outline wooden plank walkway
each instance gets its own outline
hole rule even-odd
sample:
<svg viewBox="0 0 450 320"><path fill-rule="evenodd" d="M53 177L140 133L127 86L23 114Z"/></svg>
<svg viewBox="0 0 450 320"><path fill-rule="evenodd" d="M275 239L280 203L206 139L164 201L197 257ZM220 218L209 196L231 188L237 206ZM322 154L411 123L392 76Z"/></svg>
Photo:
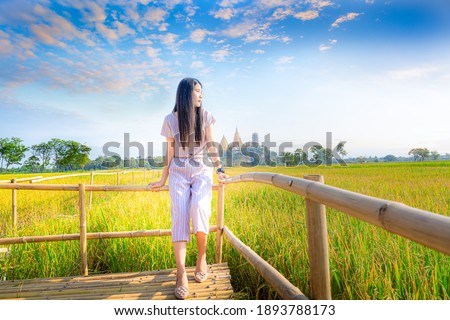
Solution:
<svg viewBox="0 0 450 320"><path fill-rule="evenodd" d="M26 299L37 300L41 299L74 300L117 299L131 300L148 299L160 300L175 299L174 292L176 277L176 268L166 270L98 275L55 278L18 280L0 282L0 299ZM196 283L193 276L195 267L187 267L189 283L190 293L189 299L205 300L210 299L231 299L233 294L230 272L227 263L208 265L209 271L208 280L202 283Z"/></svg>

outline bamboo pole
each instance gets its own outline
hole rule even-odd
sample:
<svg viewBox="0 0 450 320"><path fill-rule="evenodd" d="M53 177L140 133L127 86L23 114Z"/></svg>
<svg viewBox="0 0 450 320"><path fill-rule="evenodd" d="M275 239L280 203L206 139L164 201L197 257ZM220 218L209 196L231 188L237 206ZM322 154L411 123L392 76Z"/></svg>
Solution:
<svg viewBox="0 0 450 320"><path fill-rule="evenodd" d="M43 176L35 176L37 177L27 178L23 178L15 179L16 184L17 183L20 182L31 181L37 179L43 178ZM0 183L11 183L11 180L0 180Z"/></svg>
<svg viewBox="0 0 450 320"><path fill-rule="evenodd" d="M121 184L120 183L120 177L119 176L120 172L117 172L117 185Z"/></svg>
<svg viewBox="0 0 450 320"><path fill-rule="evenodd" d="M327 230L326 215L326 207L322 204L306 198L306 216L308 235L308 252L310 264L310 298L317 300L331 300L331 290L330 279ZM305 179L324 184L324 179L322 175L305 175Z"/></svg>
<svg viewBox="0 0 450 320"><path fill-rule="evenodd" d="M147 183L146 178L146 173L147 171L145 167L144 169L144 184L146 184Z"/></svg>
<svg viewBox="0 0 450 320"><path fill-rule="evenodd" d="M171 236L171 229L161 229L159 230L139 230L131 231L109 232L104 232L86 233L86 239L89 240L102 239L125 238L138 238L143 237L166 236ZM29 236L10 238L0 238L0 245L20 244L29 243L47 242L64 241L69 241L80 240L80 234L63 234L61 235L33 236ZM217 226L209 226L209 233L217 232ZM191 234L193 234L193 230L191 230Z"/></svg>
<svg viewBox="0 0 450 320"><path fill-rule="evenodd" d="M12 189L12 227L15 228L16 228L17 224L17 189ZM15 185L16 183L16 179L12 179L11 182L11 184Z"/></svg>
<svg viewBox="0 0 450 320"><path fill-rule="evenodd" d="M90 192L89 201L89 209L91 209L92 205L93 193L92 189ZM94 171L91 170L90 177L90 185L92 186L94 183Z"/></svg>
<svg viewBox="0 0 450 320"><path fill-rule="evenodd" d="M263 277L277 292L283 299L296 300L304 300L308 299L300 290L288 281L285 277L242 242L225 226L223 229L225 235L233 246L249 261Z"/></svg>
<svg viewBox="0 0 450 320"><path fill-rule="evenodd" d="M50 191L48 190L59 191L78 191L78 186L74 184L73 185L51 184L36 185L30 184L14 184L16 185L8 184L0 184L0 191L1 189L5 189L30 190L45 190Z"/></svg>
<svg viewBox="0 0 450 320"><path fill-rule="evenodd" d="M82 182L79 186L79 198L80 220L80 244L81 266L81 271L82 275L87 276L88 274L87 253L86 220L85 196L85 186Z"/></svg>
<svg viewBox="0 0 450 320"><path fill-rule="evenodd" d="M223 237L224 215L224 191L225 187L223 183L219 183L218 188L218 199L217 222L217 227L216 244L215 263L221 263L222 261Z"/></svg>
<svg viewBox="0 0 450 320"><path fill-rule="evenodd" d="M71 177L77 177L86 176L90 175L87 173L83 173L85 174L73 174L58 176L54 176L45 178L35 179L32 180L33 183L38 182L46 181L50 180L61 179Z"/></svg>
<svg viewBox="0 0 450 320"><path fill-rule="evenodd" d="M95 174L96 175L116 175L117 173L117 171L111 172L100 172L96 171Z"/></svg>
<svg viewBox="0 0 450 320"><path fill-rule="evenodd" d="M135 182L135 173L133 169L132 171L132 183L134 186Z"/></svg>
<svg viewBox="0 0 450 320"><path fill-rule="evenodd" d="M118 186L112 185L85 185L85 191L107 191L130 192L150 192L167 191L169 190L167 185L157 189L153 190L152 191L148 185L139 185L135 186L127 185L122 185ZM43 184L39 185L21 184L17 184L13 185L9 183L10 184L0 184L0 190L3 189L31 190L64 191L78 191L79 189L78 185L74 184L70 185L56 184ZM218 186L219 185L215 184L212 186L212 190L218 190Z"/></svg>
<svg viewBox="0 0 450 320"><path fill-rule="evenodd" d="M295 193L338 210L356 218L385 229L388 231L399 235L422 244L440 252L450 255L450 217L410 207L401 203L386 200L368 196L322 184L304 179L271 173L261 173L255 172L235 176L228 180L228 183L253 181L269 184Z"/></svg>

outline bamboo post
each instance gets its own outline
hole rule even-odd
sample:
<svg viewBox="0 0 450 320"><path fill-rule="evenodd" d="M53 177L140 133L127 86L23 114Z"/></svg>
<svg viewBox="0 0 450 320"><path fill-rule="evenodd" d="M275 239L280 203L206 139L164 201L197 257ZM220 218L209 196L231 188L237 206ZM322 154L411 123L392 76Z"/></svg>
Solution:
<svg viewBox="0 0 450 320"><path fill-rule="evenodd" d="M135 184L135 174L133 169L132 172L132 184Z"/></svg>
<svg viewBox="0 0 450 320"><path fill-rule="evenodd" d="M216 247L215 262L217 263L221 263L222 261L223 235L224 217L224 193L225 185L219 182L218 187L218 199L217 222L217 230Z"/></svg>
<svg viewBox="0 0 450 320"><path fill-rule="evenodd" d="M90 178L90 185L93 185L94 183L94 173L91 169ZM92 204L93 192L94 191L90 191L89 204L89 209L91 209Z"/></svg>
<svg viewBox="0 0 450 320"><path fill-rule="evenodd" d="M86 218L85 195L85 186L82 182L79 186L79 198L80 220L80 245L81 267L81 271L82 275L86 276L88 275L87 252L87 241Z"/></svg>
<svg viewBox="0 0 450 320"><path fill-rule="evenodd" d="M121 184L120 183L120 177L119 176L120 172L118 170L117 175L117 185Z"/></svg>
<svg viewBox="0 0 450 320"><path fill-rule="evenodd" d="M144 168L144 184L148 183L146 181L146 168Z"/></svg>
<svg viewBox="0 0 450 320"><path fill-rule="evenodd" d="M12 189L12 224L13 228L16 228L17 224L17 189ZM11 184L15 184L16 183L16 179L12 179L11 182Z"/></svg>
<svg viewBox="0 0 450 320"><path fill-rule="evenodd" d="M308 234L308 250L310 265L310 295L311 299L322 300L331 300L331 291L329 265L327 230L326 215L326 207L322 204L305 198L306 206L306 215ZM322 175L305 175L304 178L308 180L324 183L324 179Z"/></svg>

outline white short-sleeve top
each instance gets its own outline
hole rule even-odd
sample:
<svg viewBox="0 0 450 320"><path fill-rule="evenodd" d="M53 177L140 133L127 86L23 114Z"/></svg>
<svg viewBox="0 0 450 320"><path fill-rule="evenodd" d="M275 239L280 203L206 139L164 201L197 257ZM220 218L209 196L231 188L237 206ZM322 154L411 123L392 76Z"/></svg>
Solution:
<svg viewBox="0 0 450 320"><path fill-rule="evenodd" d="M190 145L183 148L180 141L180 134L178 122L178 116L173 112L166 116L163 123L161 131L161 135L167 138L173 138L175 141L175 152L174 156L182 158L193 157L202 157L208 151L204 150L206 145L205 129L209 127L210 125L215 123L216 119L214 117L210 112L203 108L203 115L202 136L201 143L197 146Z"/></svg>

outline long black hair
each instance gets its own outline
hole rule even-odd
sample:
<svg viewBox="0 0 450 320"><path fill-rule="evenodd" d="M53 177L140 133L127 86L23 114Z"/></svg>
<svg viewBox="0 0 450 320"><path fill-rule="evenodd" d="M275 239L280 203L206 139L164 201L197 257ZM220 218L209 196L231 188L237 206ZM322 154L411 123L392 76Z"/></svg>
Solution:
<svg viewBox="0 0 450 320"><path fill-rule="evenodd" d="M180 135L180 142L184 149L190 143L198 142L197 143L201 142L202 136L203 112L202 107L194 107L192 99L192 96L195 85L200 84L198 85L203 86L199 80L192 78L185 78L180 81L177 89L175 106L173 112L178 112L178 120ZM195 130L195 135L193 141L190 141L190 134L194 132Z"/></svg>

